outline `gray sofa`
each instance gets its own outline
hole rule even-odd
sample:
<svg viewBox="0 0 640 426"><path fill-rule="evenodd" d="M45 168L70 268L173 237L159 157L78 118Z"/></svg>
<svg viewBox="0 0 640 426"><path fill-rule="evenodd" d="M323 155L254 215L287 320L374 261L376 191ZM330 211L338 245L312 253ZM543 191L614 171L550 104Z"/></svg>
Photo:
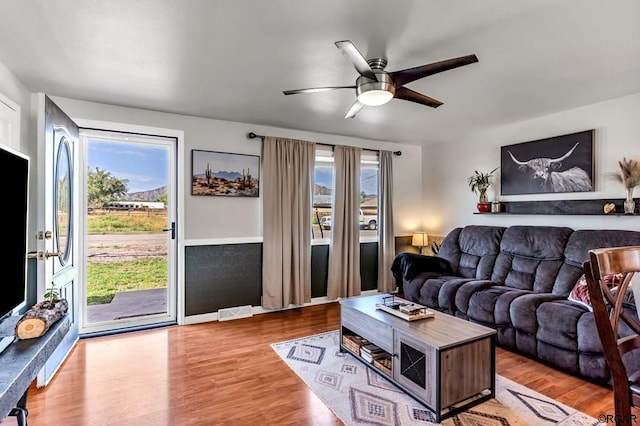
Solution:
<svg viewBox="0 0 640 426"><path fill-rule="evenodd" d="M640 232L620 230L574 230L566 227L528 226L494 227L473 225L455 229L446 236L437 256L423 256L403 252L394 259L392 270L397 283L407 299L462 318L497 329L497 341L500 346L535 358L563 370L597 382L608 383L610 378L592 312L585 306L567 299L582 272L582 263L588 259L588 251L595 248L619 246L640 245ZM640 368L640 359L626 359L630 368ZM630 292L626 309L636 310Z"/></svg>

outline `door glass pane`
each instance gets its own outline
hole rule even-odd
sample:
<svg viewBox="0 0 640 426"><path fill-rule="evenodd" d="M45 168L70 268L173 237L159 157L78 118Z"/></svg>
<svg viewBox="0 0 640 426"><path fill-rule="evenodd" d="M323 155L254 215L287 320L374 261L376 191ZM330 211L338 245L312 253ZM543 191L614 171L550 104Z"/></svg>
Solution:
<svg viewBox="0 0 640 426"><path fill-rule="evenodd" d="M168 209L170 158L170 145L157 142L152 138L115 135L111 137L87 137L87 235L86 288L87 324L113 322L116 329L116 322L126 320L129 324L131 319L168 313L168 295L167 290L169 278L168 245L172 235Z"/></svg>
<svg viewBox="0 0 640 426"><path fill-rule="evenodd" d="M60 263L63 267L69 259L71 245L70 244L71 235L70 231L71 227L71 206L72 200L71 183L71 159L69 143L66 137L62 137L58 146L57 158L55 168L56 181L54 188L54 214L55 216L54 225L56 229L55 235L57 250L60 253L58 257Z"/></svg>

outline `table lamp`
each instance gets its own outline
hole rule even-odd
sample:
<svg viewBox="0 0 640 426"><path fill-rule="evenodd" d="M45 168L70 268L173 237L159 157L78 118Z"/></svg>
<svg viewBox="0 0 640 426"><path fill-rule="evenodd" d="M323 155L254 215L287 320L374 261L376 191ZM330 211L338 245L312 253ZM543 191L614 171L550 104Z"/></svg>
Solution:
<svg viewBox="0 0 640 426"><path fill-rule="evenodd" d="M418 231L420 232L414 232L412 236L412 241L411 245L414 246L420 247L420 253L422 256L423 252L423 247L427 246L428 242L428 236L426 232Z"/></svg>

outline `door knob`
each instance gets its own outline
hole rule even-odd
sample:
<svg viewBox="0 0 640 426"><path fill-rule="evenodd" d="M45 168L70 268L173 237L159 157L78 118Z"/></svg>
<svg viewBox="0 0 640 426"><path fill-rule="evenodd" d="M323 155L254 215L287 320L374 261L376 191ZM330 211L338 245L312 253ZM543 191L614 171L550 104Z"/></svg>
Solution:
<svg viewBox="0 0 640 426"><path fill-rule="evenodd" d="M30 259L39 259L39 260L43 258L43 256L42 252L30 252L27 254L27 258Z"/></svg>
<svg viewBox="0 0 640 426"><path fill-rule="evenodd" d="M51 257L58 257L62 255L62 252L57 251L55 252L50 252L46 251L44 255L46 259L50 258Z"/></svg>
<svg viewBox="0 0 640 426"><path fill-rule="evenodd" d="M27 254L27 258L30 259L37 259L39 260L48 259L52 257L58 257L63 255L63 253L58 251L54 252L50 252L46 251L45 253L41 252L37 251L39 252L30 252Z"/></svg>
<svg viewBox="0 0 640 426"><path fill-rule="evenodd" d="M172 227L163 229L161 230L166 232L169 231L171 232L171 239L175 239L176 232L176 226L175 222L171 222L171 226Z"/></svg>

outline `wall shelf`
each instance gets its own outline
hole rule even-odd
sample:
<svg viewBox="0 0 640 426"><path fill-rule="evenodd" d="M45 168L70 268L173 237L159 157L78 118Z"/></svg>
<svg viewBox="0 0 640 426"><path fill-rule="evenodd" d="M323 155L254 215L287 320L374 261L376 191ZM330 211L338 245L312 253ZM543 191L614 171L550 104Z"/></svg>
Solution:
<svg viewBox="0 0 640 426"><path fill-rule="evenodd" d="M635 204L635 215L625 215L623 204L625 199L598 199L564 200L534 201L509 201L501 202L501 211L498 213L473 213L483 215L500 215L504 214L523 215L581 215L614 216L618 217L623 216L633 217L640 214L640 198L634 198ZM603 206L608 203L613 203L615 206L615 212L605 214L603 210Z"/></svg>

